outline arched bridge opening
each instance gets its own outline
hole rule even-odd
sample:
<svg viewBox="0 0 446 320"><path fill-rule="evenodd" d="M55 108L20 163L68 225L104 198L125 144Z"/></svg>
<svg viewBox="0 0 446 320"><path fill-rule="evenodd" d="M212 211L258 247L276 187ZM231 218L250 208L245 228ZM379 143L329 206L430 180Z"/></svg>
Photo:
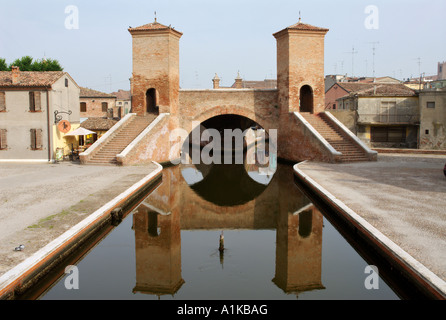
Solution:
<svg viewBox="0 0 446 320"><path fill-rule="evenodd" d="M255 121L243 116L232 114L226 114L212 117L202 122L194 128L184 142L182 150L183 176L193 190L203 198L217 205L241 205L254 199L267 187L274 174L276 166L275 161L271 155L274 148L270 147L270 138L268 132Z"/></svg>

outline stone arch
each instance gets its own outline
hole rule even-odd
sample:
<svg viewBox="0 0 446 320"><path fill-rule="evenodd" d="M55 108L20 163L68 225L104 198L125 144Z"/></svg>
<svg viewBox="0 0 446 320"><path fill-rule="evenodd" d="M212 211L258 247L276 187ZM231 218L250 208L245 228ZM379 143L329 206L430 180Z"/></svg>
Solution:
<svg viewBox="0 0 446 320"><path fill-rule="evenodd" d="M236 106L230 105L232 106L218 106L207 110L197 115L192 121L193 122L201 123L207 120L217 116L224 115L236 115L240 116L245 117L259 124L263 128L268 131L270 127L264 119L257 116L254 110L240 106Z"/></svg>
<svg viewBox="0 0 446 320"><path fill-rule="evenodd" d="M314 113L314 99L313 88L309 85L306 84L301 87L299 93L299 111L302 112L307 112Z"/></svg>
<svg viewBox="0 0 446 320"><path fill-rule="evenodd" d="M146 113L159 115L158 98L158 93L156 89L154 88L149 88L146 92L146 96L145 94L146 100Z"/></svg>

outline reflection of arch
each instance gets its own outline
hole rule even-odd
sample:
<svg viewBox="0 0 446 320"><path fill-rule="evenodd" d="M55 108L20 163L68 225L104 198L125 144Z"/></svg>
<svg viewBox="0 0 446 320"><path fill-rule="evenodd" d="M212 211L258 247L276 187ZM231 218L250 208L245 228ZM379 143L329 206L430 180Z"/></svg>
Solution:
<svg viewBox="0 0 446 320"><path fill-rule="evenodd" d="M222 165L212 165L208 174L200 181L189 187L203 199L219 206L233 206L245 204L258 197L268 186L257 182L250 177L246 171L243 164L239 165L235 164ZM228 166L232 169L227 170Z"/></svg>
<svg viewBox="0 0 446 320"><path fill-rule="evenodd" d="M157 94L156 89L152 88L151 88L146 91L146 112L152 114L159 114L159 109L157 105Z"/></svg>
<svg viewBox="0 0 446 320"><path fill-rule="evenodd" d="M300 112L308 112L313 113L314 109L313 102L313 91L310 85L305 85L301 87L300 92Z"/></svg>
<svg viewBox="0 0 446 320"><path fill-rule="evenodd" d="M311 209L299 213L299 224L298 231L299 235L303 238L310 236L312 229L312 211Z"/></svg>

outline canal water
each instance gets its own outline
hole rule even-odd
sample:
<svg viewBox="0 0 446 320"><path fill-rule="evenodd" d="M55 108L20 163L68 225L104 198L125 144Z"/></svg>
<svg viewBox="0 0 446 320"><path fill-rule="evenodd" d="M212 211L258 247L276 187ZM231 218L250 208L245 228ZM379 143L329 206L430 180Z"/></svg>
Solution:
<svg viewBox="0 0 446 320"><path fill-rule="evenodd" d="M186 299L190 300L263 299L269 300L310 299L399 299L398 295L390 288L382 278L368 268L369 264L349 244L318 208L318 204L313 204L295 184L292 165L278 163L274 168L254 165L181 165L165 168L160 184L103 239L85 256L76 263L77 270L78 288L67 289L73 286L73 273L64 275L38 298L43 299ZM224 250L219 250L221 241L224 245Z"/></svg>

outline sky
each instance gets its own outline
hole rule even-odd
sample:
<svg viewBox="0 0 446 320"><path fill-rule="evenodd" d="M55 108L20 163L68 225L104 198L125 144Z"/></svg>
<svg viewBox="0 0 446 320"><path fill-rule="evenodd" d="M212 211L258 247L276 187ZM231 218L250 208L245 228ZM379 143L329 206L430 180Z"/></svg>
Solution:
<svg viewBox="0 0 446 320"><path fill-rule="evenodd" d="M132 65L132 45L131 36L127 29L153 22L156 10L157 22L171 26L184 34L180 40L180 87L212 89L212 79L216 72L221 79L220 86L231 86L238 73L246 80L276 79L276 41L272 34L298 22L300 13L303 23L330 29L325 38L325 74L344 74L356 76L387 76L403 79L419 76L423 72L426 76L437 74L437 63L446 60L446 0L417 1L411 0L315 0L311 1L291 0L227 0L223 1L147 0L30 0L10 1L0 0L0 58L4 58L8 64L20 57L29 55L36 59L49 58L58 60L64 68L80 86L110 93L119 89L129 90Z"/></svg>

